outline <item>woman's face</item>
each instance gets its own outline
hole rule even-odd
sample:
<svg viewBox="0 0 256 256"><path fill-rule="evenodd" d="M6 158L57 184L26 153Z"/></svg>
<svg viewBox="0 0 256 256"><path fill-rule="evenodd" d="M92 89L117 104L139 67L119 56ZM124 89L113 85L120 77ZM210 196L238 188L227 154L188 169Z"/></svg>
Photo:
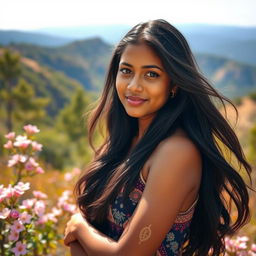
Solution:
<svg viewBox="0 0 256 256"><path fill-rule="evenodd" d="M145 44L141 44L137 45L128 45L121 56L119 67L116 79L116 87L119 98L129 116L135 117L141 119L153 119L157 112L166 102L170 96L171 89L170 86L170 77L165 71L162 63L160 59L150 47Z"/></svg>

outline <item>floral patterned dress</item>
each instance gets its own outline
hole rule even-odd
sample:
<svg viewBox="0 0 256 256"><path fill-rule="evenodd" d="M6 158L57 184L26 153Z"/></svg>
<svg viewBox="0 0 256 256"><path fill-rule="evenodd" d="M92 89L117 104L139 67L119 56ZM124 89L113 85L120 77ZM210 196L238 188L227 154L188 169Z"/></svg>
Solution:
<svg viewBox="0 0 256 256"><path fill-rule="evenodd" d="M140 176L136 184L134 190L130 194L128 203L123 204L123 200L122 191L116 198L114 202L109 209L109 214L107 220L105 224L106 232L104 232L106 235L117 241L121 235L134 211L142 195L143 191L145 187L145 182L140 172ZM155 254L155 256L168 256L181 255L181 249L189 230L190 223L193 215L197 200L196 200L188 210L184 212L180 212L176 218L174 224L167 234L165 238Z"/></svg>

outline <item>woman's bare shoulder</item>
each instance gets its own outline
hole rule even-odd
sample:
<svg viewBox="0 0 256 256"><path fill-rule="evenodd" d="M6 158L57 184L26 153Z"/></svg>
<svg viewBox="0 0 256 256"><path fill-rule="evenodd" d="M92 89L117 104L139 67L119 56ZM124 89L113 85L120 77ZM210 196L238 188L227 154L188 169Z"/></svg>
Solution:
<svg viewBox="0 0 256 256"><path fill-rule="evenodd" d="M199 149L198 148L183 129L178 129L175 133L165 139L160 143L159 144L154 151L149 160L149 164L153 162L156 158L162 158L164 153L164 155L169 152L171 153L174 151L182 151L184 155L185 154L189 154L191 158L192 156L196 162L197 161L201 162L201 154Z"/></svg>

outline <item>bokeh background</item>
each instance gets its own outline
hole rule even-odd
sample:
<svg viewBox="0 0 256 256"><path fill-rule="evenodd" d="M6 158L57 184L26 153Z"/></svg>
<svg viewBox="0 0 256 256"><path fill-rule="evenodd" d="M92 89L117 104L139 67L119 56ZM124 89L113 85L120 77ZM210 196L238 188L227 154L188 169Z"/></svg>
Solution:
<svg viewBox="0 0 256 256"><path fill-rule="evenodd" d="M34 187L46 193L53 201L60 195L63 189L72 189L74 183L64 176L74 168L83 169L92 157L92 151L88 145L85 113L93 107L93 103L99 96L103 86L104 78L112 51L115 45L130 28L138 23L152 19L165 19L178 28L188 40L201 71L218 90L233 101L240 113L237 123L235 112L231 106L227 106L228 120L238 136L246 155L254 170L253 181L255 185L256 142L256 0L221 0L167 1L131 0L123 1L111 0L105 1L65 0L61 1L57 0L0 0L0 158L0 184L8 184L11 170L6 167L7 154L2 146L6 140L4 136L8 131L22 132L22 127L29 123L38 126L41 130L36 139L45 146L39 157L47 173L31 181ZM256 242L256 201L255 194L251 193L251 203L252 215L251 222L240 232ZM100 134L96 134L94 143L99 144L101 140Z"/></svg>

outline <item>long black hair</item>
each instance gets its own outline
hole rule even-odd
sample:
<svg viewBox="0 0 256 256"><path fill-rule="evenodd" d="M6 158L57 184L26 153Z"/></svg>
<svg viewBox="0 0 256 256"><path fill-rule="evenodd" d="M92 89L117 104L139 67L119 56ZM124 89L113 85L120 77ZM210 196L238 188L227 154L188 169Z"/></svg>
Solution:
<svg viewBox="0 0 256 256"><path fill-rule="evenodd" d="M102 95L89 120L89 141L95 152L95 157L75 186L78 206L90 222L100 229L107 216L109 206L123 186L126 199L133 188L134 183L146 161L160 142L171 135L179 127L183 128L202 154L202 176L198 201L191 224L186 245L183 249L183 255L207 255L211 249L211 255L218 255L225 250L224 235L232 234L248 221L249 213L248 203L249 199L247 187L237 169L244 168L250 177L251 167L247 162L237 137L233 130L218 109L220 105L215 104L213 100L217 99L225 109L225 101L231 104L235 109L238 116L236 106L227 98L214 89L207 80L200 72L186 39L176 28L164 20L155 20L138 24L129 31L115 48L109 67ZM170 89L175 85L178 89L175 97L171 99L161 108L141 139L133 149L129 152L132 140L138 133L138 124L137 119L127 115L118 97L115 85L120 59L127 45L142 43L150 46L161 59L165 69L171 78ZM104 143L96 150L93 146L93 135L100 122L105 122L106 134ZM225 158L223 149L227 149L236 157L240 167L233 167ZM237 210L237 218L231 222L229 201L233 202Z"/></svg>

